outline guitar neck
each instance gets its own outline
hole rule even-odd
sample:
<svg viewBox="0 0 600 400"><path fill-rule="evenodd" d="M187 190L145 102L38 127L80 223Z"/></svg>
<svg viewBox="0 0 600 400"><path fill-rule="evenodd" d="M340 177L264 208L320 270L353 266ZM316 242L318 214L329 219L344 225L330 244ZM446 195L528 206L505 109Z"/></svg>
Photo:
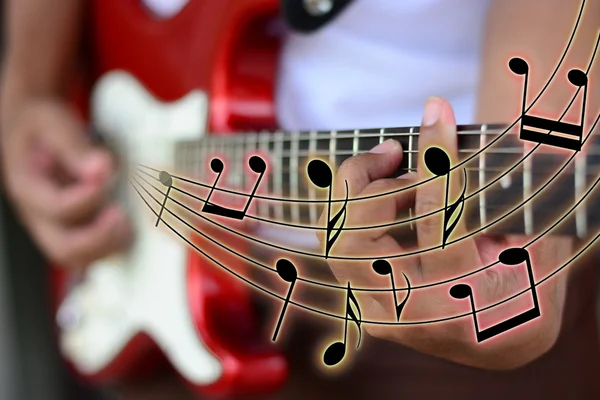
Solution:
<svg viewBox="0 0 600 400"><path fill-rule="evenodd" d="M596 180L600 160L592 148L570 160L574 153L565 151L549 153L539 148L521 161L534 148L519 139L517 130L500 137L505 129L503 125L458 125L459 161L467 161L461 166L467 170L467 197L464 217L470 230L479 229L496 222L483 232L497 234L535 234L543 231L572 208ZM261 185L269 197L299 199L322 199L321 191L309 182L306 175L306 166L309 160L316 157L326 160L333 167L338 166L347 158L367 151L387 139L392 138L402 143L404 156L396 175L416 170L419 150L419 127L331 131L255 133L209 136L201 140L180 143L177 148L177 171L206 183L212 183L213 178L207 179L206 169L211 159L218 156L226 163L224 181L230 188L241 189L251 187L255 181L255 175L248 171L246 161L249 155L257 153L267 154L270 161L268 176ZM260 217L289 223L317 225L323 204L256 200ZM583 238L592 233L600 218L597 207L587 207L593 203L593 192L553 232L568 234ZM413 210L408 210L406 217L414 216ZM414 224L408 223L406 229L414 229ZM548 184L555 174L557 178ZM558 170L568 163L559 174Z"/></svg>

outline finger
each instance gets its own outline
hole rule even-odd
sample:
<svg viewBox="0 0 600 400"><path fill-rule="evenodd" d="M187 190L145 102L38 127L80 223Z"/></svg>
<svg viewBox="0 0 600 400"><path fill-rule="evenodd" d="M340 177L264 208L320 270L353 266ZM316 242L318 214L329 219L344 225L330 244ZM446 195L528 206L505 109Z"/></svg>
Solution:
<svg viewBox="0 0 600 400"><path fill-rule="evenodd" d="M396 171L402 160L402 146L397 140L389 139L375 147L367 153L362 154L351 157L345 160L341 165L334 180L334 190L335 198L341 198L345 197L346 191L345 181L348 181L348 198L355 197L357 194L363 191L366 186L377 179L388 178Z"/></svg>
<svg viewBox="0 0 600 400"><path fill-rule="evenodd" d="M417 181L415 177L405 175L403 179L381 179L373 182L366 187L364 191L360 193L360 197L366 197L375 196L372 198L348 203L346 227L366 227L390 224L397 220L399 212L407 209L413 205L415 200L415 190L401 190ZM393 226L387 226L379 228L369 228L344 232L341 235L352 235L360 240L374 240L382 236L390 230ZM391 195L381 196L377 196L378 194L391 192L399 191Z"/></svg>
<svg viewBox="0 0 600 400"><path fill-rule="evenodd" d="M434 97L428 100L425 109L419 140L420 149L418 175L421 180L429 179L433 174L425 162L424 155L428 148L437 147L443 149L450 159L450 166L455 165L458 159L456 125L453 112L450 105L443 99ZM475 267L479 265L479 257L474 241L470 239L465 239L458 243L448 246L443 250L436 250L423 253L422 258L424 269L430 268L439 270L441 266L449 266L454 270L460 270L466 267ZM418 186L416 197L416 215L422 215L444 209L447 189L446 184L447 177L442 176L427 183ZM443 234L445 227L443 210L431 216L418 219L417 224L418 244L421 249L428 249L442 245ZM448 185L452 190L448 191L448 206L457 199L457 195L462 191L461 170L451 171ZM464 225L460 220L452 237L457 237L464 233Z"/></svg>
<svg viewBox="0 0 600 400"><path fill-rule="evenodd" d="M26 204L42 218L54 220L60 224L73 224L90 218L107 199L111 186L110 181L103 184L81 181L64 185L49 176L21 171L15 183L13 192L20 199L22 204ZM53 163L42 157L37 157L39 166L46 164L51 168Z"/></svg>
<svg viewBox="0 0 600 400"><path fill-rule="evenodd" d="M31 117L35 123L30 124L29 129L39 142L42 147L49 150L54 155L61 166L76 179L95 182L107 180L113 169L112 157L106 150L94 145L86 133L83 124L71 110L54 104L46 104L36 108Z"/></svg>
<svg viewBox="0 0 600 400"><path fill-rule="evenodd" d="M39 223L38 238L42 246L52 260L62 266L76 268L84 267L97 260L109 256L127 248L132 238L132 230L127 221L125 213L119 208L115 206L107 206L91 223L78 227L67 227L47 222Z"/></svg>
<svg viewBox="0 0 600 400"><path fill-rule="evenodd" d="M345 160L340 167L333 181L332 196L333 199L342 199L347 196L349 199L355 197L369 184L377 179L386 178L393 174L397 169L402 159L402 148L400 143L394 140L389 139L376 146L368 153L363 154L351 157ZM328 205L324 209L319 220L319 226L326 226L328 222L324 220L328 217ZM322 242L325 240L325 231L316 231L318 239ZM340 203L333 205L332 209L341 207Z"/></svg>

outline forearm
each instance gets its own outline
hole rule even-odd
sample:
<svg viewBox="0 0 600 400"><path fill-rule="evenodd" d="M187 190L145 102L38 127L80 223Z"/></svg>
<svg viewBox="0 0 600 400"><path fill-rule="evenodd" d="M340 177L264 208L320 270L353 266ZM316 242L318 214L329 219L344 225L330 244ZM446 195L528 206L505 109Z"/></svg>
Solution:
<svg viewBox="0 0 600 400"><path fill-rule="evenodd" d="M483 46L483 56L477 114L477 122L513 122L521 113L523 86L523 78L512 73L508 67L508 61L513 57L520 57L526 60L530 66L528 93L526 104L530 105L552 75L568 43L581 7L581 1L549 0L494 0L491 5ZM570 84L566 77L568 71L574 68L586 70L590 61L600 30L600 0L586 0L584 10L574 39L570 47L564 62L549 86L532 109L533 114L558 119L569 103L577 88ZM600 78L600 62L598 54L588 76L590 84L588 95L588 122L596 117L600 103L600 92L596 89ZM581 109L577 101L567 116L567 121L578 122Z"/></svg>
<svg viewBox="0 0 600 400"><path fill-rule="evenodd" d="M483 56L477 116L478 123L494 122L509 123L517 119L521 113L524 80L522 76L515 75L508 67L509 60L514 57L524 58L529 65L528 93L525 103L528 108L543 89L545 91L528 113L557 120L563 114L578 89L567 81L567 73L574 68L587 71L600 30L600 0L587 0L574 39L560 68L546 89L544 87L553 74L567 46L578 17L581 5L581 1L549 0L495 0L491 5L483 46ZM552 345L556 339L546 330L540 330L538 338L534 336L529 340L519 340L516 344L520 351L502 352L503 356L510 363L520 364L520 361L539 357L548 346L540 347L535 345L543 341ZM597 115L600 102L600 92L596 89L600 78L599 53L588 74L589 89L584 135ZM566 115L565 121L575 123L580 122L582 92ZM539 262L536 269L543 277L559 267L552 262ZM555 278L560 281L559 287L564 287L568 275L564 272Z"/></svg>
<svg viewBox="0 0 600 400"><path fill-rule="evenodd" d="M72 75L75 65L74 61L80 39L81 19L85 2L80 0L7 0L6 5L7 9L5 14L7 18L5 31L6 43L4 60L2 68L2 81L0 85L0 116L3 132L23 103L33 98L60 97L65 95L68 79Z"/></svg>

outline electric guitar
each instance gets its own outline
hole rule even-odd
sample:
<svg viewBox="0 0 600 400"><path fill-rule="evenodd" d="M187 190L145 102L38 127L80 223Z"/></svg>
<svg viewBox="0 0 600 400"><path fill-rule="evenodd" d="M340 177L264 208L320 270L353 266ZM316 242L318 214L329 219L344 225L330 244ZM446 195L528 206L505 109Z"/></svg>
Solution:
<svg viewBox="0 0 600 400"><path fill-rule="evenodd" d="M276 128L273 97L279 41L278 2L274 0L181 1L181 8L165 19L158 19L135 0L99 0L92 2L92 48L96 65L90 100L91 123L101 132L110 134L123 158L133 165L146 165L207 183L214 179L207 166L215 156L225 161L229 186L244 191L253 177L244 169L250 154L268 154L269 174L260 190L265 196L316 199L315 189L306 181L304 170L310 157L326 158L332 166L339 165L345 158L366 151L390 136L401 141L405 153L399 173L417 168L418 127L322 132L255 132ZM155 226L155 221L132 189L122 190L137 232L135 242L128 253L92 264L78 282L57 281L55 287L59 301L57 320L61 352L78 374L94 382L116 380L141 367L143 358L157 347L188 384L200 393L226 395L267 393L283 385L288 370L284 356L263 345L269 341L256 324L255 311L245 286L195 251L173 233ZM486 187L466 200L467 225L487 233L540 233L558 219L585 194L597 177L598 159L593 147L571 159L572 152L533 153L521 162L531 150L512 132L500 137L505 127L497 125L459 126L460 159L473 158L466 165L469 193ZM256 200L255 216L286 223L316 225L322 204ZM593 200L587 199L552 231L588 238L600 219ZM261 223L256 234L269 242L315 250L319 249L314 233ZM233 269L245 269L243 262L227 250L248 251L248 241L229 237L218 246L194 235L193 243ZM550 185L543 187L564 164L568 165ZM224 132L220 135L206 135L207 131ZM502 217L514 207L509 217Z"/></svg>

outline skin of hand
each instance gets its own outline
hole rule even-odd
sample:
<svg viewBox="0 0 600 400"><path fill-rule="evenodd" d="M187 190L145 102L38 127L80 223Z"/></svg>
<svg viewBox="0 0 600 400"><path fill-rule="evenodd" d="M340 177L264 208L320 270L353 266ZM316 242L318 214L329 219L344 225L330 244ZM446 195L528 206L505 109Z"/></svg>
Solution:
<svg viewBox="0 0 600 400"><path fill-rule="evenodd" d="M519 367L537 358L549 350L556 341L560 330L566 290L567 273L560 273L537 288L541 312L540 317L481 343L477 343L472 315L438 323L400 326L367 324L362 325L371 336L397 342L425 353L470 366L499 370ZM433 97L427 101L420 134L418 171L399 178L390 178L402 160L401 144L393 140L385 141L367 153L349 158L339 168L334 179L334 198L345 198L345 180L348 184L348 198L361 197L394 190L431 177L423 161L424 150L432 146L444 149L454 166L458 162L456 124L451 106L445 100ZM401 321L422 321L469 313L471 309L469 299L456 300L449 295L450 288L459 283L468 284L472 289L477 310L503 300L530 287L526 267L500 264L459 280L424 289L412 290L401 316ZM498 256L505 248L522 246L531 238L515 235L493 237L479 234L441 249L413 256L388 259L393 269L397 289L406 287L403 272L414 286L437 282L468 273L498 260ZM445 178L441 177L420 186L391 195L348 203L346 226L367 226L396 221L399 211L412 206L417 216L444 208ZM379 258L383 255L401 254L416 250L401 246L389 233L388 228L344 231L333 246L329 255ZM570 238L547 236L528 248L537 282L563 264L571 254L573 244ZM336 279L344 286L349 280L353 287L391 288L391 282L374 272L371 261L353 261L329 259L328 263ZM386 293L354 292L361 306L364 320L395 322L395 304L391 291ZM524 294L490 310L477 314L480 330L496 324L533 307L531 290ZM418 249L431 248L442 244L443 212L416 221ZM460 173L450 173L450 198L456 199L462 187ZM467 233L462 219L449 239L458 238ZM403 301L406 292L396 292L397 302ZM324 247L325 231L318 231L319 240ZM321 217L320 226L326 223L324 213Z"/></svg>
<svg viewBox="0 0 600 400"><path fill-rule="evenodd" d="M33 102L23 107L2 137L2 155L5 190L35 240L49 260L61 266L79 268L84 267L93 261L125 249L132 236L131 228L122 209L108 200L112 179L115 169L115 161L107 150L94 145L87 135L75 112L58 102Z"/></svg>

